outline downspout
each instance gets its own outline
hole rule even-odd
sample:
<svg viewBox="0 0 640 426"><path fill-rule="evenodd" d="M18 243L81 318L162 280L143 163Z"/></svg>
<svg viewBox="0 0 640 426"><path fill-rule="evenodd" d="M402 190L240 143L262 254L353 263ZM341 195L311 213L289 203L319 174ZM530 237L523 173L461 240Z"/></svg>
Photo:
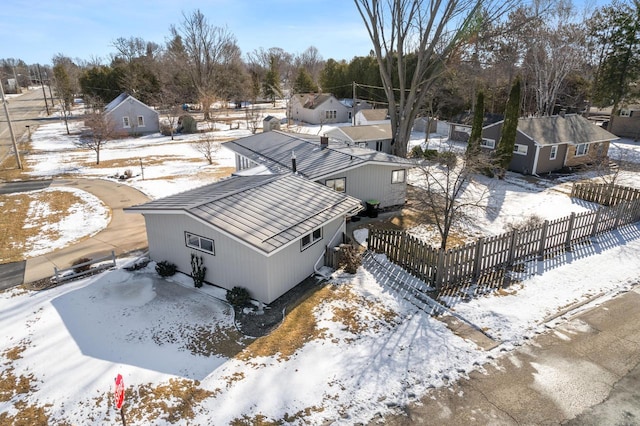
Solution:
<svg viewBox="0 0 640 426"><path fill-rule="evenodd" d="M534 141L534 145L536 149L535 152L533 166L532 175L538 176L537 175L537 169L539 154L541 147L541 145L540 145Z"/></svg>

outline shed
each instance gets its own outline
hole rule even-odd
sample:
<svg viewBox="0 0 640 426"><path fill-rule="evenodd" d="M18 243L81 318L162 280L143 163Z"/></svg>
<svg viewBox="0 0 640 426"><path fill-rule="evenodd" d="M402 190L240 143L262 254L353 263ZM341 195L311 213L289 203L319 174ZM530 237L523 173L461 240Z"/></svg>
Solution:
<svg viewBox="0 0 640 426"><path fill-rule="evenodd" d="M274 130L280 130L280 119L270 115L267 115L263 120L263 132L266 132Z"/></svg>

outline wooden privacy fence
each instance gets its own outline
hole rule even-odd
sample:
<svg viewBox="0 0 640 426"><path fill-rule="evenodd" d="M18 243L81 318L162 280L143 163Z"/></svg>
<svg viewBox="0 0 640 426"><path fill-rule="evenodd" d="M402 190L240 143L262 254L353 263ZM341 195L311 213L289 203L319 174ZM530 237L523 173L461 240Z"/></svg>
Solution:
<svg viewBox="0 0 640 426"><path fill-rule="evenodd" d="M610 184L606 184L588 183L574 183L572 188L571 197L577 198L607 206L612 205L616 205L622 202L630 202L640 199L640 190L633 188Z"/></svg>
<svg viewBox="0 0 640 426"><path fill-rule="evenodd" d="M542 224L489 237L480 238L476 242L446 250L434 248L403 231L375 229L369 229L368 246L370 250L386 254L389 260L401 266L414 276L439 289L460 283L477 280L484 274L535 259L541 260L563 251L570 251L573 246L584 242L597 235L640 220L640 197L632 201L621 201L610 207L603 206L594 211L578 213L573 213L569 216L553 220L547 220Z"/></svg>

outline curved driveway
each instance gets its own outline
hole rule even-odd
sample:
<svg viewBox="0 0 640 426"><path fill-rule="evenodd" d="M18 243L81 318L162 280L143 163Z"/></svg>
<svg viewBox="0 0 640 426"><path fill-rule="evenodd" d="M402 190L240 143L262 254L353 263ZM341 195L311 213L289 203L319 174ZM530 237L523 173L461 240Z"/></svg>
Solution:
<svg viewBox="0 0 640 426"><path fill-rule="evenodd" d="M147 249L147 241L145 225L143 216L139 214L124 214L123 208L149 201L148 197L136 189L119 182L99 179L66 179L62 180L54 180L51 186L62 186L79 188L96 196L107 206L111 209L111 220L106 228L93 236L84 239L67 247L27 260L23 283L27 283L53 276L55 267L62 269L71 266L74 261L82 257L96 258L109 255L112 250L118 255ZM76 225L82 227L82 223Z"/></svg>

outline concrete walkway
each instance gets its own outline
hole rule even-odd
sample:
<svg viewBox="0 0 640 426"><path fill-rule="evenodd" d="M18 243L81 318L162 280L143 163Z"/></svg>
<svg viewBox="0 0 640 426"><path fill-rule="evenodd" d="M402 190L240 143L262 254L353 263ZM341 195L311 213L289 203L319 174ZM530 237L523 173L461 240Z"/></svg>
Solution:
<svg viewBox="0 0 640 426"><path fill-rule="evenodd" d="M78 188L92 194L101 199L103 203L111 209L111 220L107 227L95 235L72 245L26 261L26 268L23 283L28 283L52 276L54 272L54 267L61 269L71 266L73 262L83 257L94 258L109 255L112 250L118 255L139 250L146 250L147 242L144 218L139 214L124 214L123 208L149 201L148 197L141 192L127 185L113 181L98 179L62 179L53 181L52 187L61 186ZM76 225L82 227L82 223Z"/></svg>

